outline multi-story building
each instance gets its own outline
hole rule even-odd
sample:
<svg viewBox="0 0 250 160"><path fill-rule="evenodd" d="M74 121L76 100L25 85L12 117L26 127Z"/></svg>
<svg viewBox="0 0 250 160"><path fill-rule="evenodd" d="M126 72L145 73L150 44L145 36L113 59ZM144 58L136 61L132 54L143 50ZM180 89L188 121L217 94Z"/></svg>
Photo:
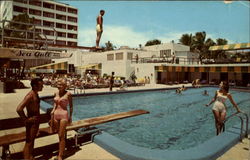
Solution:
<svg viewBox="0 0 250 160"><path fill-rule="evenodd" d="M29 16L34 18L34 24L40 25L36 27L37 32L41 32L41 35L46 35L46 39L51 40L54 44L58 45L77 46L78 36L78 9L76 8L60 2L44 0L14 0L10 1L1 1L0 6L0 21L5 20L13 20L11 19L20 14L27 13Z"/></svg>

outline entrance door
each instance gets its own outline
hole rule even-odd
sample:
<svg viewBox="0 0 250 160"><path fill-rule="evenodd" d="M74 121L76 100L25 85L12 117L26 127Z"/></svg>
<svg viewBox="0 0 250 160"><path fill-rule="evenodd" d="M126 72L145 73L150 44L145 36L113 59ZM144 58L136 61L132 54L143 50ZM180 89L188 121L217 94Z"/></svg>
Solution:
<svg viewBox="0 0 250 160"><path fill-rule="evenodd" d="M161 83L161 79L162 75L161 77L161 72L157 72L157 84L160 84Z"/></svg>
<svg viewBox="0 0 250 160"><path fill-rule="evenodd" d="M250 73L242 73L242 80L243 86L247 86L248 83L250 83Z"/></svg>
<svg viewBox="0 0 250 160"><path fill-rule="evenodd" d="M228 73L220 73L220 80L223 81L228 81Z"/></svg>

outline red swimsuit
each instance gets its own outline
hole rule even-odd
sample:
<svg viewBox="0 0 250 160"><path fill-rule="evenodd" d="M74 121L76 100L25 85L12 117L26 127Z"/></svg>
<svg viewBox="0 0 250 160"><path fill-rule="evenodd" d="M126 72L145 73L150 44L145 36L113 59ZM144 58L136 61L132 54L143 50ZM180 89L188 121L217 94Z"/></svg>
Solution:
<svg viewBox="0 0 250 160"><path fill-rule="evenodd" d="M69 93L67 92L64 96L60 97L57 95L54 99L54 103L56 104L56 108L54 114L54 120L58 120L56 121L63 119L64 119L68 120L68 116L67 105L69 104L68 97L69 96L65 96Z"/></svg>

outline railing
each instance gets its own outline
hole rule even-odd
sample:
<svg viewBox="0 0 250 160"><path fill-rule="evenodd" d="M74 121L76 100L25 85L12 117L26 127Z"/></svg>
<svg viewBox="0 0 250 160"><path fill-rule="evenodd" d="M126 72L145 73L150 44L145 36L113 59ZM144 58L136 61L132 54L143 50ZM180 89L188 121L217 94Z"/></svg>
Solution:
<svg viewBox="0 0 250 160"><path fill-rule="evenodd" d="M239 112L235 113L227 117L224 122L223 131L225 131L225 125L228 120L234 117L238 117L240 119L241 123L240 139L242 142L243 136L246 138L248 138L248 127L249 119L247 114L242 112L237 113ZM244 115L246 120L246 124L245 133L243 133L244 127L244 119L238 114L242 114Z"/></svg>
<svg viewBox="0 0 250 160"><path fill-rule="evenodd" d="M49 40L46 35L42 32L36 31L37 27L42 27L44 26L35 24L19 22L14 21L5 20L1 21L0 22L1 23L2 23L0 36L1 38L1 47L11 47L15 46L15 44L19 45L24 44L26 49L27 48L30 47L30 44L32 49L44 49L48 50L48 44L55 44L55 43L57 39L57 32L54 27L49 27L54 30L55 36L54 34L55 38L54 40ZM27 25L25 26L32 28L29 30L20 29L12 28L6 28L6 23L12 24ZM14 36L6 35L6 30L7 32L9 31L17 33L24 33L23 38L17 37L19 36ZM40 39L40 36L44 36L42 37ZM41 48L42 46L46 48Z"/></svg>
<svg viewBox="0 0 250 160"><path fill-rule="evenodd" d="M134 58L130 61L133 63L162 63L179 64L200 64L200 60L197 58L192 58L176 57L175 58L169 57L142 57L140 58Z"/></svg>
<svg viewBox="0 0 250 160"><path fill-rule="evenodd" d="M139 58L132 58L131 63L160 63L177 64L186 64L190 65L199 64L201 65L206 64L231 64L246 63L250 63L250 59L240 59L242 60L234 59L214 59L216 60L210 59L202 59L202 60L198 58L193 58L175 57L176 58L170 57L141 57Z"/></svg>

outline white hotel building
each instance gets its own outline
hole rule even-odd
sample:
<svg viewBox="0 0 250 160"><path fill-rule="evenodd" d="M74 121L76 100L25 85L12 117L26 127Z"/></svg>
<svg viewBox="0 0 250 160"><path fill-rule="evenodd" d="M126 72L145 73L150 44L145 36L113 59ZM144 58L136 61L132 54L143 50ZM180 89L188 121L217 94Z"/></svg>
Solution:
<svg viewBox="0 0 250 160"><path fill-rule="evenodd" d="M34 17L34 23L41 26L37 28L37 32L40 32L46 35L47 39L51 40L54 44L58 45L77 46L78 36L78 9L76 8L60 2L44 0L6 0L0 2L0 21L5 20L12 20L12 18L18 15L23 13L27 13L30 17Z"/></svg>

